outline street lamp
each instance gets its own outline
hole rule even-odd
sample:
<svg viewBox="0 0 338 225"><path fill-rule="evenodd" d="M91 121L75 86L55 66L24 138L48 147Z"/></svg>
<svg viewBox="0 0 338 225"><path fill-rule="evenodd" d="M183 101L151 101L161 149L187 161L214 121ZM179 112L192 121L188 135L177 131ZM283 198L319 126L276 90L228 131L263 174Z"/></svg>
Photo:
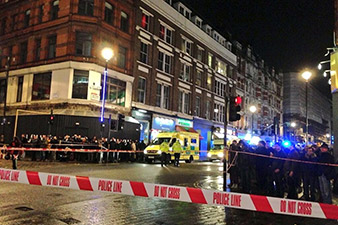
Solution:
<svg viewBox="0 0 338 225"><path fill-rule="evenodd" d="M251 132L253 135L253 125L254 121L253 123L254 116L254 114L257 110L257 107L253 105L249 107L249 110L252 114Z"/></svg>
<svg viewBox="0 0 338 225"><path fill-rule="evenodd" d="M308 118L308 82L312 75L313 74L309 71L304 71L301 75L304 80L305 78L306 84L306 88L305 93L306 97L305 101L306 105L306 141L306 145L308 145L308 125L309 127Z"/></svg>
<svg viewBox="0 0 338 225"><path fill-rule="evenodd" d="M291 127L295 128L293 127L296 127L296 123L295 122L291 122L290 126L291 124Z"/></svg>
<svg viewBox="0 0 338 225"><path fill-rule="evenodd" d="M102 123L104 122L104 118L105 102L106 94L105 96L106 90L106 83L108 72L107 68L108 62L113 56L113 50L111 48L107 48L107 47L103 49L101 53L102 56L106 61L104 73L103 89L102 94L102 103L101 107L100 122Z"/></svg>

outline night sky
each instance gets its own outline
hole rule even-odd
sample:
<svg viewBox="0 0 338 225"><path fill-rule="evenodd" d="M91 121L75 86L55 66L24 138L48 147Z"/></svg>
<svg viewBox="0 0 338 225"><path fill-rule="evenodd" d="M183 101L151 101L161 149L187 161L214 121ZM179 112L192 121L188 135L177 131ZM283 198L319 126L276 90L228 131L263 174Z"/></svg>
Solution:
<svg viewBox="0 0 338 225"><path fill-rule="evenodd" d="M202 18L204 22L208 23L220 33L227 37L227 32L230 32L232 39L237 40L245 46L249 44L253 47L254 52L264 60L268 66L274 66L278 71L287 72L295 72L300 71L306 68L316 69L318 62L329 59L329 57L324 57L327 47L333 47L334 13L334 0L181 0L185 5ZM329 93L329 87L321 72L318 72L311 82L323 92ZM324 69L329 69L329 64L325 64Z"/></svg>

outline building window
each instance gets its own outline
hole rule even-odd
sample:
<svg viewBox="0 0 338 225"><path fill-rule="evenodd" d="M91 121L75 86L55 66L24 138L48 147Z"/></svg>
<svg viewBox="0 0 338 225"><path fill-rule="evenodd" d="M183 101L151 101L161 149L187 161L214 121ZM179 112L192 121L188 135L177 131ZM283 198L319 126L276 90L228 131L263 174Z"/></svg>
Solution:
<svg viewBox="0 0 338 225"><path fill-rule="evenodd" d="M26 63L27 59L27 42L24 42L20 44L20 63L22 64Z"/></svg>
<svg viewBox="0 0 338 225"><path fill-rule="evenodd" d="M106 101L112 104L123 106L125 106L126 94L126 82L116 79L108 77L107 80L106 85L106 92L105 97L106 95ZM102 82L104 80L102 75ZM101 101L102 99L102 94L101 96Z"/></svg>
<svg viewBox="0 0 338 225"><path fill-rule="evenodd" d="M122 68L126 68L126 60L127 48L120 46L119 45L118 60L118 67Z"/></svg>
<svg viewBox="0 0 338 225"><path fill-rule="evenodd" d="M17 93L16 102L21 102L22 100L23 83L24 78L25 77L22 76L18 77L17 89Z"/></svg>
<svg viewBox="0 0 338 225"><path fill-rule="evenodd" d="M30 22L30 15L31 11L30 10L26 10L25 12L24 23L24 27L28 27Z"/></svg>
<svg viewBox="0 0 338 225"><path fill-rule="evenodd" d="M59 0L56 0L52 2L51 9L51 20L54 20L58 18L59 4Z"/></svg>
<svg viewBox="0 0 338 225"><path fill-rule="evenodd" d="M212 89L212 75L208 74L207 79L207 89L211 91Z"/></svg>
<svg viewBox="0 0 338 225"><path fill-rule="evenodd" d="M105 16L104 18L105 22L110 23L108 24L113 24L114 16L114 6L111 4L107 2L105 2Z"/></svg>
<svg viewBox="0 0 338 225"><path fill-rule="evenodd" d="M179 102L178 111L186 114L189 114L190 104L190 94L180 91L179 94Z"/></svg>
<svg viewBox="0 0 338 225"><path fill-rule="evenodd" d="M79 70L74 70L73 83L72 98L79 99L87 99L88 87L88 85L89 71Z"/></svg>
<svg viewBox="0 0 338 225"><path fill-rule="evenodd" d="M139 77L138 82L138 97L137 101L143 103L145 103L146 89L146 79L141 77Z"/></svg>
<svg viewBox="0 0 338 225"><path fill-rule="evenodd" d="M141 27L146 30L149 30L149 15L148 15L144 13L142 13Z"/></svg>
<svg viewBox="0 0 338 225"><path fill-rule="evenodd" d="M170 87L162 84L157 83L156 98L156 106L159 107L166 109L169 109L170 99Z"/></svg>
<svg viewBox="0 0 338 225"><path fill-rule="evenodd" d="M198 96L196 96L196 100L195 104L196 102L195 109L195 116L200 116L201 112L201 98Z"/></svg>
<svg viewBox="0 0 338 225"><path fill-rule="evenodd" d="M5 95L6 83L6 79L1 79L0 82L0 102L3 103L4 101Z"/></svg>
<svg viewBox="0 0 338 225"><path fill-rule="evenodd" d="M122 11L121 12L121 20L120 29L125 32L128 32L129 26L129 20L128 16L129 18L128 14Z"/></svg>
<svg viewBox="0 0 338 225"><path fill-rule="evenodd" d="M79 0L78 11L78 13L82 15L93 16L94 0Z"/></svg>
<svg viewBox="0 0 338 225"><path fill-rule="evenodd" d="M217 60L216 63L216 68L215 68L217 72L225 76L227 75L227 67L226 63L223 62L219 60Z"/></svg>
<svg viewBox="0 0 338 225"><path fill-rule="evenodd" d="M35 42L36 43L35 50L35 60L38 61L40 60L41 44L41 39L36 39Z"/></svg>
<svg viewBox="0 0 338 225"><path fill-rule="evenodd" d="M140 61L147 64L148 62L148 45L142 42L141 41L140 52Z"/></svg>
<svg viewBox="0 0 338 225"><path fill-rule="evenodd" d="M91 56L92 40L92 35L88 33L80 32L76 32L76 55Z"/></svg>
<svg viewBox="0 0 338 225"><path fill-rule="evenodd" d="M38 18L39 23L42 23L43 19L44 9L44 5L40 5L39 7L39 11Z"/></svg>
<svg viewBox="0 0 338 225"><path fill-rule="evenodd" d="M197 53L197 59L202 62L203 62L203 54L204 50L200 48L198 48Z"/></svg>
<svg viewBox="0 0 338 225"><path fill-rule="evenodd" d="M210 117L211 113L210 115L210 110L211 102L208 100L206 103L206 112L205 113L206 119L210 120L211 118Z"/></svg>
<svg viewBox="0 0 338 225"><path fill-rule="evenodd" d="M167 43L170 44L172 43L172 31L163 25L160 25L160 30L159 37Z"/></svg>
<svg viewBox="0 0 338 225"><path fill-rule="evenodd" d="M217 121L218 122L224 122L224 105L216 104L214 104L214 116L213 120Z"/></svg>
<svg viewBox="0 0 338 225"><path fill-rule="evenodd" d="M46 100L50 99L50 95L51 79L51 73L41 73L39 74L34 74L33 82L32 95L32 101L35 100Z"/></svg>
<svg viewBox="0 0 338 225"><path fill-rule="evenodd" d="M212 67L212 61L213 55L209 53L208 56L208 66L211 67Z"/></svg>
<svg viewBox="0 0 338 225"><path fill-rule="evenodd" d="M191 51L192 47L192 42L188 40L183 38L182 41L182 51L190 55L192 55L192 49Z"/></svg>
<svg viewBox="0 0 338 225"><path fill-rule="evenodd" d="M196 82L195 80L196 85L201 86L202 84L202 71L198 70L197 69L196 76Z"/></svg>
<svg viewBox="0 0 338 225"><path fill-rule="evenodd" d="M180 79L181 79L185 81L190 82L190 66L183 63L181 64L181 68Z"/></svg>
<svg viewBox="0 0 338 225"><path fill-rule="evenodd" d="M170 73L171 71L171 56L164 54L166 53L160 52L159 51L158 65L158 69L167 73Z"/></svg>
<svg viewBox="0 0 338 225"><path fill-rule="evenodd" d="M14 31L17 27L17 19L18 15L16 14L15 13L12 17L12 19L11 30Z"/></svg>
<svg viewBox="0 0 338 225"><path fill-rule="evenodd" d="M57 57L56 56L56 42L57 38L55 34L54 36L50 36L48 39L48 57L49 59Z"/></svg>
<svg viewBox="0 0 338 225"><path fill-rule="evenodd" d="M215 79L215 83L214 90L215 94L220 96L223 97L224 97L224 93L226 89L226 85L223 83L216 80Z"/></svg>

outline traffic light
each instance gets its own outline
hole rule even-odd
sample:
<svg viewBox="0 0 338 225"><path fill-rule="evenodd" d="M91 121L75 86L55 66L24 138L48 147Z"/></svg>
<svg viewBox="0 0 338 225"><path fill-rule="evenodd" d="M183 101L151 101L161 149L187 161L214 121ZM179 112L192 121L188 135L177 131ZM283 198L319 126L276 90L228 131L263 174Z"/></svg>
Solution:
<svg viewBox="0 0 338 225"><path fill-rule="evenodd" d="M240 103L241 105L242 100L240 96L236 96L238 97L230 97L229 112L229 121L233 122L236 121L240 120L241 118L240 114L237 113L241 111Z"/></svg>
<svg viewBox="0 0 338 225"><path fill-rule="evenodd" d="M118 114L118 130L123 130L124 126L125 116L122 114Z"/></svg>
<svg viewBox="0 0 338 225"><path fill-rule="evenodd" d="M53 113L50 114L52 115L50 115L48 123L51 125L53 125L55 117Z"/></svg>

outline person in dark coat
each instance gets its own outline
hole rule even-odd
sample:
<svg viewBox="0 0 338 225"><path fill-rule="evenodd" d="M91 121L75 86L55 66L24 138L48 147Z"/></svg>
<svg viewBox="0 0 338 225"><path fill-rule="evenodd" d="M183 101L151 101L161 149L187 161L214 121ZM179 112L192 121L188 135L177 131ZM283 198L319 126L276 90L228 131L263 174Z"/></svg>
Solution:
<svg viewBox="0 0 338 225"><path fill-rule="evenodd" d="M17 162L18 158L21 153L21 151L19 150L10 150L10 154L12 159L12 167L14 170L17 169ZM17 136L15 136L12 141L10 147L14 148L18 148L22 147L21 142Z"/></svg>
<svg viewBox="0 0 338 225"><path fill-rule="evenodd" d="M299 168L299 163L294 161L286 161L285 164L285 171L287 187L287 194L288 192L287 198L294 199L298 199L297 187L298 187L300 171ZM297 160L301 159L297 150L294 145L290 145L289 152L287 156L288 159Z"/></svg>
<svg viewBox="0 0 338 225"><path fill-rule="evenodd" d="M229 170L230 176L230 187L233 188L237 188L239 184L239 169L237 163L237 159L235 159L236 152L232 152L234 151L238 151L239 149L239 145L238 147L237 142L235 139L230 146L229 159L229 166L231 163L231 166ZM242 143L243 145L243 142Z"/></svg>
<svg viewBox="0 0 338 225"><path fill-rule="evenodd" d="M318 178L318 165L314 164L304 163L301 165L303 176L303 180L304 196L305 200L310 201L315 201L315 189L316 181ZM307 149L306 147L306 152L301 160L309 162L314 162L314 163L318 162L318 158L313 147L308 147Z"/></svg>
<svg viewBox="0 0 338 225"><path fill-rule="evenodd" d="M256 157L256 178L259 190L260 193L265 195L267 192L267 179L268 171L269 159L265 157ZM265 141L259 141L259 143L255 153L260 155L269 156L270 154L266 146L266 145Z"/></svg>
<svg viewBox="0 0 338 225"><path fill-rule="evenodd" d="M244 153L247 153L249 153L251 149L249 145L242 140L238 143L238 152L239 150L238 159L238 167L240 174L241 185L243 193L251 193L251 180L252 160L252 156ZM242 152L244 152L243 153L239 153Z"/></svg>
<svg viewBox="0 0 338 225"><path fill-rule="evenodd" d="M322 201L323 203L332 204L332 196L331 183L330 181L336 177L334 176L336 176L334 167L325 165L320 165L319 168L318 172L319 176L319 184L321 195ZM328 151L328 145L324 143L322 145L320 149L321 153L319 158L319 162L322 163L334 164L334 158Z"/></svg>
<svg viewBox="0 0 338 225"><path fill-rule="evenodd" d="M283 198L284 197L283 178L283 172L284 160L278 159L272 159L271 166L272 176L272 180L275 185L273 185L273 195L277 197ZM282 149L279 143L276 143L273 148L273 153L271 154L275 157L282 158L286 158L286 155Z"/></svg>

